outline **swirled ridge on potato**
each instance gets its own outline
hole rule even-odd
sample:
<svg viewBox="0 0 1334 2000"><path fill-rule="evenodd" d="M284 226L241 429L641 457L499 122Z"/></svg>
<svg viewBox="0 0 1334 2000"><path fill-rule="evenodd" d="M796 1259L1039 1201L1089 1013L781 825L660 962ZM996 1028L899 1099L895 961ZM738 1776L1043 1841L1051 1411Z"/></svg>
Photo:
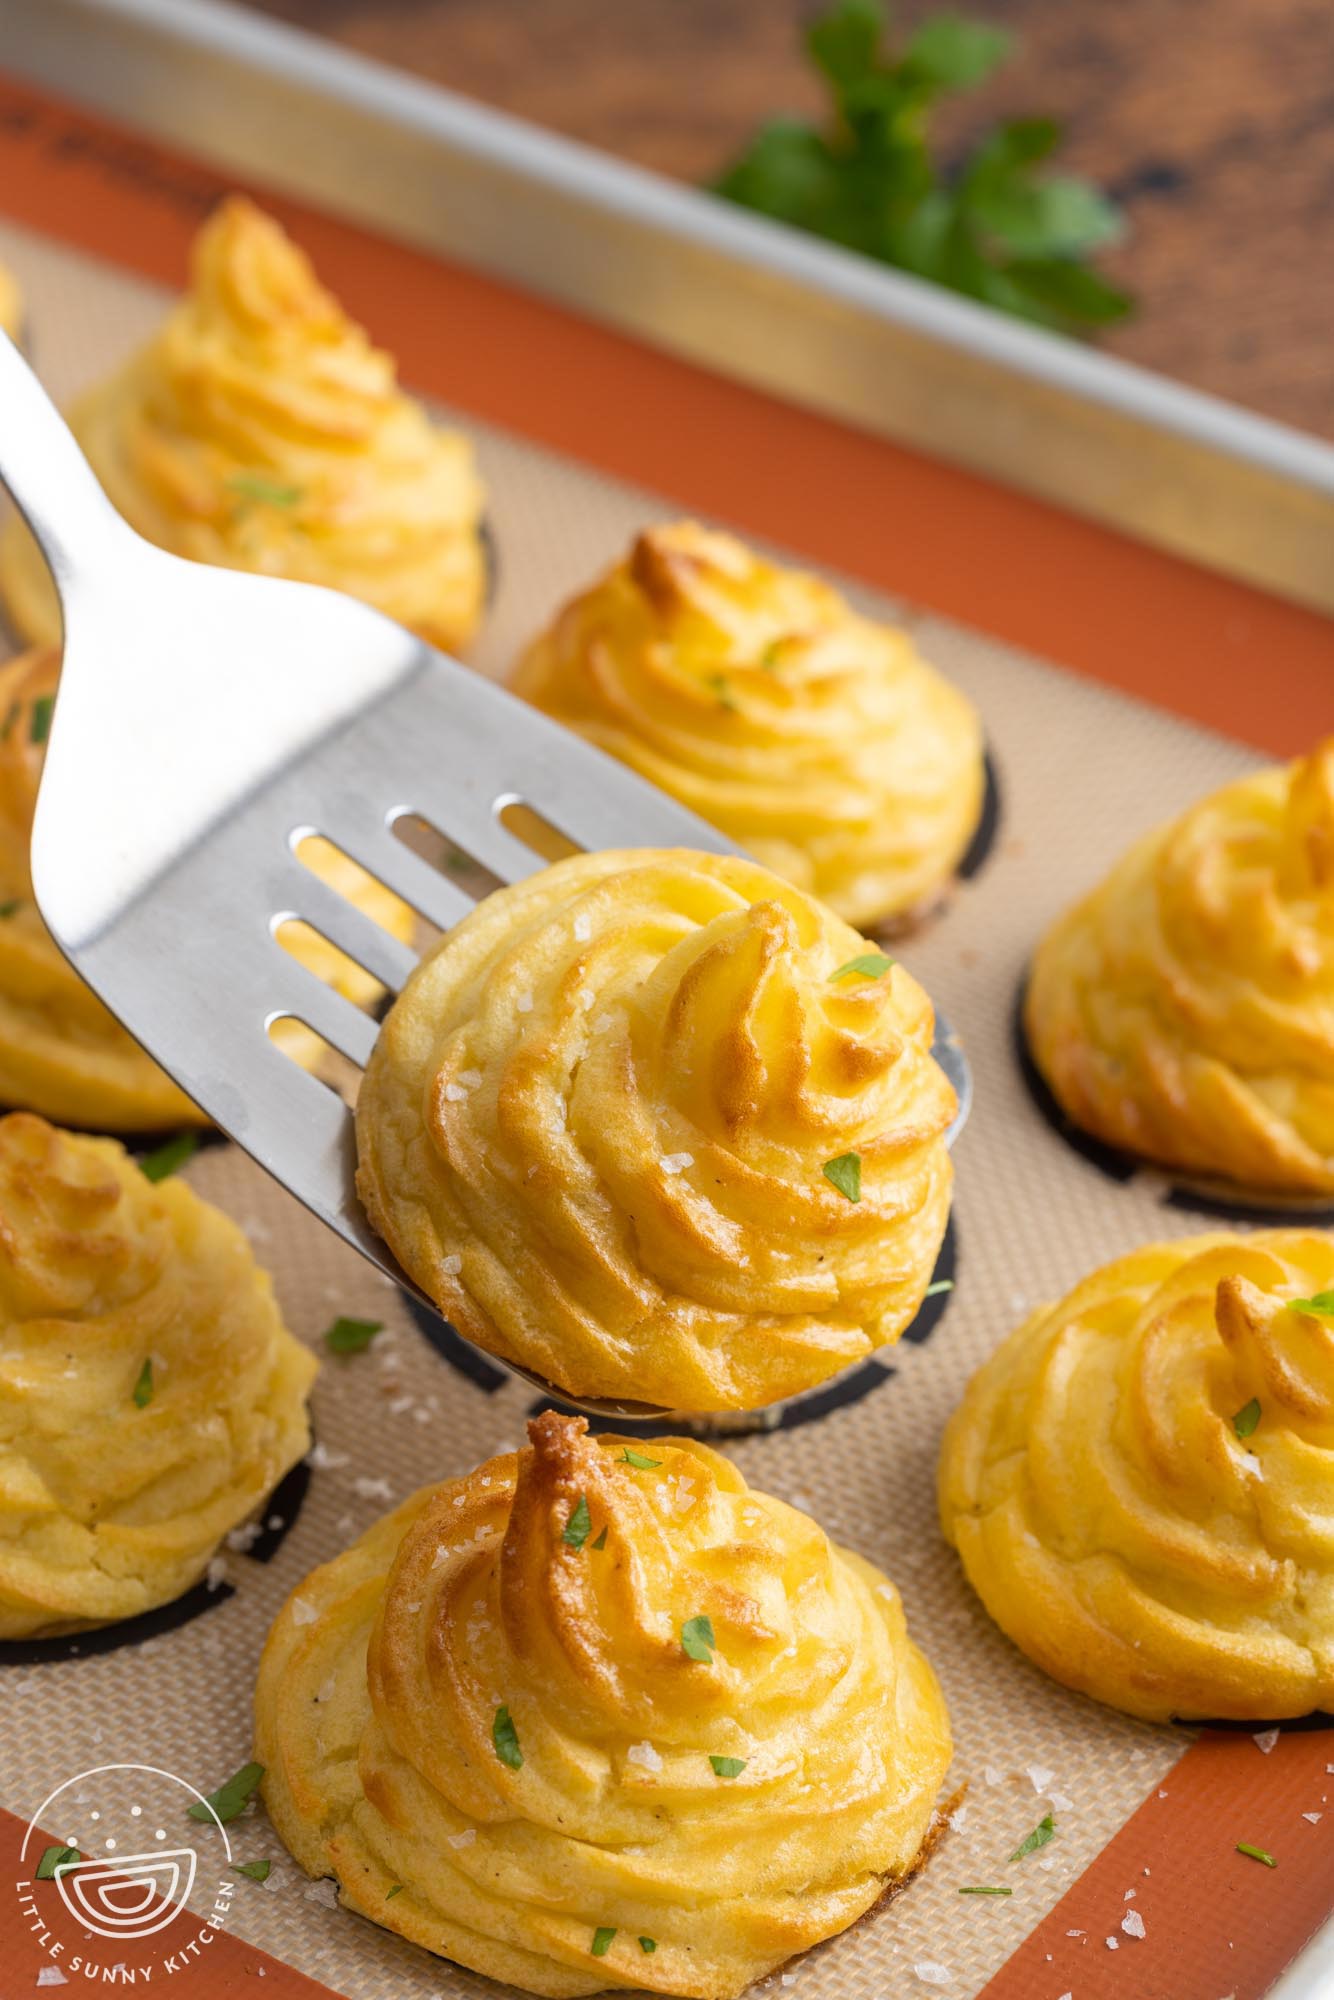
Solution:
<svg viewBox="0 0 1334 2000"><path fill-rule="evenodd" d="M273 1628L258 1674L256 1756L266 1765L265 1802L279 1834L307 1873L337 1876L344 1903L428 1949L535 1994L576 1997L609 1987L726 2000L798 1951L847 1927L915 1866L950 1754L947 1714L931 1670L907 1637L899 1593L869 1562L834 1546L809 1518L750 1487L728 1461L694 1441L587 1436L585 1423L549 1412L529 1425L530 1447L415 1495L299 1586Z"/></svg>
<svg viewBox="0 0 1334 2000"><path fill-rule="evenodd" d="M1033 1314L974 1376L947 1432L939 1469L943 1525L987 1611L1020 1648L1056 1679L1132 1714L1147 1717L1278 1719L1334 1704L1334 1238L1296 1229L1245 1236L1215 1234L1146 1247L1097 1270L1064 1299Z"/></svg>
<svg viewBox="0 0 1334 2000"><path fill-rule="evenodd" d="M569 602L521 659L514 676L515 691L651 779L732 837L758 860L860 926L909 915L938 896L966 850L981 810L984 782L980 724L969 702L920 656L907 633L856 614L838 592L813 576L765 562L733 537L685 521L640 533L625 559Z"/></svg>
<svg viewBox="0 0 1334 2000"><path fill-rule="evenodd" d="M283 1326L270 1285L238 1227L177 1178L151 1183L115 1141L66 1135L29 1114L0 1118L0 1640L116 1622L174 1599L198 1580L222 1538L260 1503L309 1444L304 1403L316 1362Z"/></svg>
<svg viewBox="0 0 1334 2000"><path fill-rule="evenodd" d="M385 1021L358 1100L359 1189L373 1224L411 1275L471 1339L579 1396L621 1396L690 1411L758 1406L812 1386L903 1331L923 1297L947 1223L952 1174L944 1139L955 1095L933 1058L931 1002L902 965L857 969L866 943L822 906L743 857L635 849L567 859L487 898L418 965Z"/></svg>
<svg viewBox="0 0 1334 2000"><path fill-rule="evenodd" d="M1026 1028L1032 1056L1073 1123L1116 1145L1166 1165L1275 1194L1334 1194L1334 741L1332 736L1304 759L1230 783L1136 845L1097 889L1054 925L1035 954L1026 1002Z"/></svg>
<svg viewBox="0 0 1334 2000"><path fill-rule="evenodd" d="M135 530L175 554L216 565L326 585L359 597L449 650L464 647L480 619L485 592L485 557L480 537L481 493L468 440L439 426L397 386L395 365L344 312L279 225L241 197L224 202L195 240L191 288L149 343L73 403L69 424L112 501ZM55 644L61 636L55 594L40 554L23 524L13 517L0 538L0 591L14 626L29 640Z"/></svg>

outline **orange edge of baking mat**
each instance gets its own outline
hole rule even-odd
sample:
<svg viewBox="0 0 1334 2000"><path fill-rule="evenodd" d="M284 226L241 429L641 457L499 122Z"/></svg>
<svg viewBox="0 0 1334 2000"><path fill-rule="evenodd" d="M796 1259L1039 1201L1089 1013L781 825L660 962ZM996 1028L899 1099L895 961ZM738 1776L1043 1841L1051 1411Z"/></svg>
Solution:
<svg viewBox="0 0 1334 2000"><path fill-rule="evenodd" d="M395 347L409 381L575 457L699 506L1185 715L1280 751L1296 750L1329 720L1334 637L1326 620L978 479L710 375L494 282L260 191L259 198L286 221L347 304ZM988 1986L985 2000L1211 2000L1252 2000L1301 1946L1331 1901L1330 1834L1300 1817L1327 1782L1325 1734L1290 1733L1265 1760L1248 1737L1207 1736L1194 1746ZM134 136L7 82L0 88L0 204L14 219L165 283L180 285L193 230L229 183ZM261 1970L277 2000L310 2000L326 1988L222 1932L192 1969L199 2000L261 1990L249 1982ZM1237 1838L1270 1847L1281 1860L1273 1872L1234 1853ZM1145 1915L1146 1940L1133 1940L1118 1928L1129 1907ZM1264 660L1264 701L1254 687L1255 660ZM0 1815L0 1837L18 1824Z"/></svg>
<svg viewBox="0 0 1334 2000"><path fill-rule="evenodd" d="M1167 709L1284 755L1304 750L1334 719L1334 624L1322 617L968 473L718 377L469 270L391 242L261 189L258 197L293 229L336 294L397 352L406 380L487 420L767 537ZM182 284L191 234L232 181L6 78L0 88L0 207L13 218L164 283Z"/></svg>
<svg viewBox="0 0 1334 2000"><path fill-rule="evenodd" d="M1323 1729L1282 1732L1268 1754L1246 1733L1204 1732L983 1990L978 2000L1234 2000L1258 2000L1327 1916L1334 1887L1334 1751L1334 1734ZM1264 1850L1274 1859L1273 1868L1237 1852L1239 1841ZM1125 1933L1122 1922L1132 1910L1143 1920L1143 1938Z"/></svg>
<svg viewBox="0 0 1334 2000"><path fill-rule="evenodd" d="M165 1984L195 2000L330 2000L331 1990L222 1928L215 1930L191 1910L179 1913L160 1933L144 1939L101 1939L60 1922L62 1911L55 1882L30 1882L31 1863L19 1860L27 1823L0 1807L0 1970L6 1975L2 2000L17 2000L39 1990L39 1975L54 1968L63 1973L63 1982L50 1990L74 1995L109 1990L101 1969L123 1965L126 1973L110 1981L111 1991L158 1991ZM269 1893L259 1885L236 1878L233 1897ZM97 1975L73 1964L74 1954L99 1968Z"/></svg>

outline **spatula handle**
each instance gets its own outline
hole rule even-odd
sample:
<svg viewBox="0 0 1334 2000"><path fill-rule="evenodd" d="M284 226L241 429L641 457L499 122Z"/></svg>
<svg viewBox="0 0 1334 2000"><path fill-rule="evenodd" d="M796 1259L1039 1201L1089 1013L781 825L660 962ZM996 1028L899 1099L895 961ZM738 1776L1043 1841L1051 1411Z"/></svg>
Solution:
<svg viewBox="0 0 1334 2000"><path fill-rule="evenodd" d="M0 331L0 477L30 527L50 567L63 605L67 606L69 590L78 578L115 563L137 539L107 498L68 427L34 373L13 342Z"/></svg>

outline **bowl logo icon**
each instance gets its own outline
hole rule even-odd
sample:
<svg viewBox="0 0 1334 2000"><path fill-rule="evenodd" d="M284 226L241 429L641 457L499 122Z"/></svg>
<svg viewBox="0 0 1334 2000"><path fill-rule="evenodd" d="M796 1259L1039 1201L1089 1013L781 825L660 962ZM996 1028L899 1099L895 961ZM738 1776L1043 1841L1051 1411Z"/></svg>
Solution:
<svg viewBox="0 0 1334 2000"><path fill-rule="evenodd" d="M117 1944L156 1939L153 1950L190 1951L226 1924L234 1862L228 1830L211 1800L190 1782L151 1764L117 1763L84 1770L49 1793L27 1824L20 1852L24 1873L25 1914L37 1913L56 1935L66 1917L75 1928L55 1947L72 1961L75 1953L87 1962L86 1940L93 1936ZM64 1912L59 1924L52 1925L56 1896ZM100 1967L84 1963L85 1976L97 1977Z"/></svg>
<svg viewBox="0 0 1334 2000"><path fill-rule="evenodd" d="M165 1928L184 1906L194 1884L197 1856L192 1846L109 1858L58 1862L52 1874L64 1905L75 1920L105 1938L145 1938Z"/></svg>

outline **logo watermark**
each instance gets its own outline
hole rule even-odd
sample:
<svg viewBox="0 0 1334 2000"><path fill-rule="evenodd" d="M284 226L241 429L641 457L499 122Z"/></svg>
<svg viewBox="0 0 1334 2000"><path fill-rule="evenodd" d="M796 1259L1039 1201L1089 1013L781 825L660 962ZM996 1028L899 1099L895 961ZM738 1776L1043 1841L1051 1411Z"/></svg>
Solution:
<svg viewBox="0 0 1334 2000"><path fill-rule="evenodd" d="M165 1979L189 1968L226 1923L235 1889L231 1844L227 1830L208 1799L189 1782L157 1766L119 1762L82 1771L51 1792L28 1821L20 1848L17 1892L22 1921L54 1968L39 1975L39 1983L55 1985L79 1978L129 1986ZM187 1907L196 1884L213 1903L202 1918ZM134 1949L114 1960L96 1940Z"/></svg>

